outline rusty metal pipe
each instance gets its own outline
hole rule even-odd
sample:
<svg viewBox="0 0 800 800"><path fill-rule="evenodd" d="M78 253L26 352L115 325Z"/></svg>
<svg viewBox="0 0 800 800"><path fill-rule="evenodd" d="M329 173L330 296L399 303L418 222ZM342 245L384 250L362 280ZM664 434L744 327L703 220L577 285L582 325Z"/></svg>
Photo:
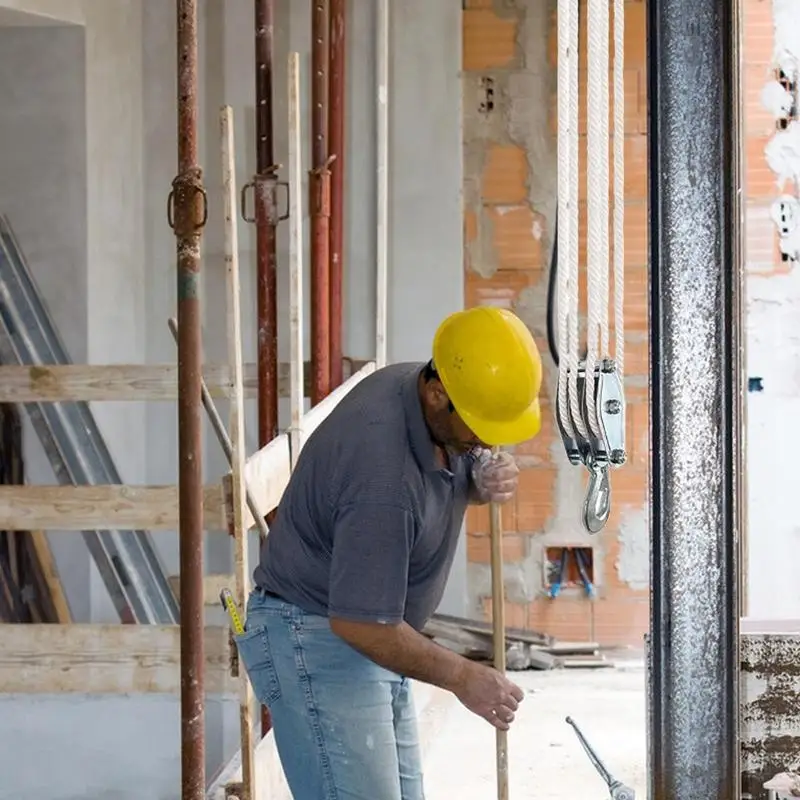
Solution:
<svg viewBox="0 0 800 800"><path fill-rule="evenodd" d="M278 434L278 377L276 229L278 222L276 193L277 189L277 166L274 162L273 121L273 78L274 0L255 0L255 75L256 97L256 172L252 184L255 210L257 265L257 318L258 432L259 446L264 447ZM264 737L271 729L271 719L268 708L261 706L261 732Z"/></svg>
<svg viewBox="0 0 800 800"><path fill-rule="evenodd" d="M169 222L176 236L177 250L179 500L179 520L181 684L182 800L204 800L206 791L205 756L203 560L202 459L202 362L201 319L199 297L200 246L207 215L207 202L201 169L197 162L198 90L197 0L177 0L178 156L178 173L173 182L168 203Z"/></svg>
<svg viewBox="0 0 800 800"><path fill-rule="evenodd" d="M258 376L258 420L259 446L263 447L274 438L278 430L278 378L276 228L278 223L277 204L277 166L274 162L273 121L273 74L274 0L255 0L256 164L256 173L252 183L255 214L257 262L257 350Z"/></svg>
<svg viewBox="0 0 800 800"><path fill-rule="evenodd" d="M328 145L328 114L329 0L312 0L312 168L310 172L309 189L311 228L311 346L312 376L311 399L312 405L320 402L330 391L330 239L331 161Z"/></svg>
<svg viewBox="0 0 800 800"><path fill-rule="evenodd" d="M333 159L331 166L330 272L330 358L331 390L343 383L343 343L344 209L345 162L346 132L345 126L346 108L346 0L330 0L329 53L329 134L330 154Z"/></svg>

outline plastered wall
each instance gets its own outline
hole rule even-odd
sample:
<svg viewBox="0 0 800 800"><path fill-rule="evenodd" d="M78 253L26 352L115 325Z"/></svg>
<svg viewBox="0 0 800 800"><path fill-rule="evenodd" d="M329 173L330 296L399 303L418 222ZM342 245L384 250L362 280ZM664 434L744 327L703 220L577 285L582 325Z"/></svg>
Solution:
<svg viewBox="0 0 800 800"><path fill-rule="evenodd" d="M0 91L21 95L11 121L17 126L27 113L29 128L14 134L18 160L47 166L54 157L74 168L74 177L57 182L45 211L52 217L65 202L75 224L63 217L58 228L71 248L70 272L57 257L66 246L34 218L20 219L19 232L49 304L78 362L175 362L175 347L165 323L175 312L175 241L166 221L166 200L176 169L175 5L164 0L21 0L0 3L0 23L72 24L74 53L69 58L55 46L24 86L13 82L28 75L31 48L20 44L0 54ZM393 10L390 110L391 295L389 309L389 355L392 360L428 358L433 329L442 316L463 306L461 194L462 190L459 2L408 0ZM179 796L179 705L177 697L17 697L0 696L0 798L22 794L33 800L70 800L75 797L168 798ZM224 102L234 106L237 142L237 178L240 186L254 174L254 81L252 0L200 0L200 156L212 205L204 238L203 293L206 358L218 361L226 357L224 313L218 109ZM345 354L363 359L374 355L374 59L372 2L351 0L348 120L349 135L346 261ZM176 404L105 404L92 406L126 483L174 483L177 479ZM275 128L277 162L286 165L286 57L291 47L300 52L303 88L307 94L310 71L310 3L280 0L276 1ZM68 553L56 553L76 617L85 621L117 621L78 535L60 534ZM239 747L236 698L210 698L206 708L208 776ZM254 238L251 226L239 224L245 359L255 360ZM282 360L288 360L287 229L279 232L279 326ZM50 111L72 121L73 149L64 155L65 140L51 141L29 135L45 130L44 99L61 99ZM466 598L466 544L444 604L451 613L464 613ZM207 570L230 572L230 542L225 536L207 536ZM216 440L207 428L205 456L206 479L213 481L226 469ZM160 532L155 540L168 572L177 572L177 537ZM14 165L0 153L0 177L24 189L27 171L8 172ZM30 481L49 483L47 464L31 462ZM254 404L249 402L248 448L256 448ZM44 15L34 19L3 13L4 8ZM302 135L306 153L311 133L306 127ZM48 770L41 770L42 754L47 754Z"/></svg>

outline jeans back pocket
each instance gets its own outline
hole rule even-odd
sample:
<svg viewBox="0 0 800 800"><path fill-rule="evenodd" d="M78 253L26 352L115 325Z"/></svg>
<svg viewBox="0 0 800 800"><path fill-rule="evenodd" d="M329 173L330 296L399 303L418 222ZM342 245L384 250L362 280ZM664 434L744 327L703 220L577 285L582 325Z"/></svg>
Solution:
<svg viewBox="0 0 800 800"><path fill-rule="evenodd" d="M270 646L269 636L266 626L259 625L234 637L241 662L244 666L257 699L262 705L268 706L278 700L281 695L280 685Z"/></svg>

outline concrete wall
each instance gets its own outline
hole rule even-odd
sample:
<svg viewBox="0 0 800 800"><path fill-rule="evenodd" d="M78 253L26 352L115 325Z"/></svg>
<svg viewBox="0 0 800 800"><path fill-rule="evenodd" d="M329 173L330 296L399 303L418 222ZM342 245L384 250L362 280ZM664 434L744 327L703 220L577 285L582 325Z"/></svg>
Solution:
<svg viewBox="0 0 800 800"><path fill-rule="evenodd" d="M0 182L24 198L45 168L68 170L42 215L31 214L29 200L13 218L47 300L77 362L174 362L176 350L165 323L175 311L175 241L165 219L166 198L176 170L175 8L162 0L7 0L0 3L0 23L75 24L75 28L0 31L0 98L19 96L13 112L0 115L0 140L13 125L16 165L0 152ZM392 360L428 358L433 330L442 316L463 306L461 184L460 3L410 0L393 11L391 117L391 280L389 356ZM95 796L170 798L179 796L179 719L177 698L0 698L0 772L5 776L2 791L42 800ZM239 186L254 174L252 0L203 0L200 24L200 149L210 200L210 215L204 241L203 290L206 357L211 361L226 358L217 109L228 102L235 110ZM346 263L345 354L370 358L374 352L374 60L372 3L352 0L348 76L350 82ZM174 483L177 479L176 405L150 404L95 404L93 408L126 483ZM286 165L286 57L290 48L300 51L306 112L310 65L310 3L277 2L275 131L277 162ZM117 619L77 536L56 554L75 615L85 621ZM210 697L207 709L209 774L239 746L234 699ZM254 360L254 238L251 226L240 225L245 359ZM287 229L282 225L279 240L279 306L282 361L288 359ZM62 97L49 111L69 128L72 151L41 138L47 122L44 97ZM466 593L465 554L455 569L444 610L463 614ZM224 537L208 538L208 571L230 570L230 542ZM217 443L207 431L205 465L209 481L226 469ZM168 572L177 572L177 538L160 533L156 541ZM38 35L60 38L33 67L28 42ZM28 479L41 484L50 481L48 465L31 459ZM44 224L64 201L76 219L62 218L56 230ZM254 403L249 403L248 446L256 446ZM44 15L34 20L9 15L7 9ZM78 747L70 728L88 731ZM46 772L32 761L50 753ZM63 268L63 252L70 252L69 271ZM306 153L311 132L303 131Z"/></svg>

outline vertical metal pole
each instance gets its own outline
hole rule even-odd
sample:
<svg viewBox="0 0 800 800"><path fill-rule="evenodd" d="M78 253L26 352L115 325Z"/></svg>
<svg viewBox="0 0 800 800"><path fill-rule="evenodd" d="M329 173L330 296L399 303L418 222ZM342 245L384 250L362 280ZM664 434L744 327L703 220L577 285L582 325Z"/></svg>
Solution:
<svg viewBox="0 0 800 800"><path fill-rule="evenodd" d="M278 373L276 231L278 220L276 197L277 177L277 166L274 162L273 121L273 82L274 0L254 0L255 20L256 152L256 174L252 183L255 200L257 278L257 311L258 433L259 447L265 446L278 434ZM267 734L271 728L271 718L267 708L262 706L261 715L262 736Z"/></svg>
<svg viewBox="0 0 800 800"><path fill-rule="evenodd" d="M330 100L329 111L330 154L333 159L331 167L330 278L330 361L331 389L343 383L343 279L345 150L346 82L346 0L330 0L330 39L329 62L330 69L329 84Z"/></svg>
<svg viewBox="0 0 800 800"><path fill-rule="evenodd" d="M168 204L169 220L177 239L178 393L179 460L179 543L180 585L182 800L203 800L205 793L204 669L202 455L202 409L201 405L202 359L199 284L201 237L207 214L207 204L197 147L198 85L197 0L177 0L178 173L173 182Z"/></svg>
<svg viewBox="0 0 800 800"><path fill-rule="evenodd" d="M389 43L390 19L389 0L377 0L375 41L377 66L376 73L376 166L376 266L376 364L379 369L387 364L388 337L388 163L389 148L388 121L389 63Z"/></svg>
<svg viewBox="0 0 800 800"><path fill-rule="evenodd" d="M255 0L256 128L256 174L253 181L255 209L257 264L257 302L258 420L259 446L263 447L276 436L278 428L278 365L277 320L276 233L278 221L276 194L277 180L277 166L274 162L273 121L273 80L274 0Z"/></svg>
<svg viewBox="0 0 800 800"><path fill-rule="evenodd" d="M312 0L312 167L309 177L311 232L311 338L312 374L311 403L318 404L330 391L330 248L331 180L328 134L328 94L329 0Z"/></svg>
<svg viewBox="0 0 800 800"><path fill-rule="evenodd" d="M300 430L304 408L304 357L303 353L304 321L303 283L304 267L303 249L304 239L304 225L302 203L302 130L300 76L300 61L298 52L291 52L288 61L288 179L290 187L290 282L289 295L290 317L290 452L292 470L296 466L302 444Z"/></svg>
<svg viewBox="0 0 800 800"><path fill-rule="evenodd" d="M647 6L648 20L651 277L650 281L652 546L651 679L649 748L652 800L680 800L691 797L725 800L738 797L738 538L736 490L737 401L735 287L742 273L736 245L734 128L736 124L733 79L734 35L733 0L652 0Z"/></svg>

